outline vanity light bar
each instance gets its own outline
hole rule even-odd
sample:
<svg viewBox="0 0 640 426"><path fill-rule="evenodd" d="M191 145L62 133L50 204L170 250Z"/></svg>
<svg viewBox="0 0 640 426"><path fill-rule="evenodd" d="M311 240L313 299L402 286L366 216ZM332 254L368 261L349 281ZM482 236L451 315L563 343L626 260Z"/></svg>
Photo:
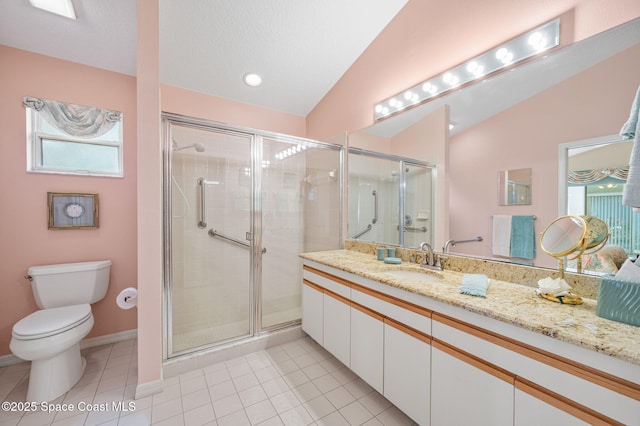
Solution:
<svg viewBox="0 0 640 426"><path fill-rule="evenodd" d="M534 29L467 61L384 100L376 105L374 111L374 119L378 121L393 115L405 109L419 105L474 81L509 68L516 64L559 45L560 39L559 30L561 21L557 19Z"/></svg>

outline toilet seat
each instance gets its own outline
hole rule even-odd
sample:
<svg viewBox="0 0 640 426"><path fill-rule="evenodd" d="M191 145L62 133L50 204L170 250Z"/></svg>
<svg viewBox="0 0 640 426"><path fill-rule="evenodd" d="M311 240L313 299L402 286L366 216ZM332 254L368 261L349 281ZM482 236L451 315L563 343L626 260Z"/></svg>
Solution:
<svg viewBox="0 0 640 426"><path fill-rule="evenodd" d="M15 339L24 340L34 340L62 333L83 323L92 317L91 308L89 304L82 304L55 308L38 310L17 322L14 326L12 331L12 335Z"/></svg>

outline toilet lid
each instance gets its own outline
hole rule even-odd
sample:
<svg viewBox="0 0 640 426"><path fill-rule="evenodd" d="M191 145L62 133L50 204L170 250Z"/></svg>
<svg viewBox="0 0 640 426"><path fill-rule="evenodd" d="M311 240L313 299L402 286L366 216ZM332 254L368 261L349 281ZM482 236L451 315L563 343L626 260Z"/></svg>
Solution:
<svg viewBox="0 0 640 426"><path fill-rule="evenodd" d="M63 307L39 310L31 314L19 321L14 325L12 333L14 337L24 340L28 340L41 338L61 333L72 328L82 323L92 316L90 304L82 304Z"/></svg>

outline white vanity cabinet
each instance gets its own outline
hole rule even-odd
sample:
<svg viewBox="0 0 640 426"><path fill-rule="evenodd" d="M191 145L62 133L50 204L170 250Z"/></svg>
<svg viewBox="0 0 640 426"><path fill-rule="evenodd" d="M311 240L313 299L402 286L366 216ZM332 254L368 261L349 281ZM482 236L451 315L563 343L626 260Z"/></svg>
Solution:
<svg viewBox="0 0 640 426"><path fill-rule="evenodd" d="M321 345L323 345L323 330L324 294L322 288L304 279L302 289L302 329L314 340Z"/></svg>
<svg viewBox="0 0 640 426"><path fill-rule="evenodd" d="M599 424L640 425L640 387L596 370L589 366L530 345L520 340L482 328L464 321L434 313L432 320L432 424L442 424L445 419L453 424L465 424L472 420L473 424L497 425L502 424L527 425L562 425ZM503 327L505 331L526 339L526 333L522 330ZM468 409L448 413L454 400Z"/></svg>
<svg viewBox="0 0 640 426"><path fill-rule="evenodd" d="M420 425L430 425L431 389L431 354L430 337L387 318L384 325L384 390L383 395L397 407Z"/></svg>
<svg viewBox="0 0 640 426"><path fill-rule="evenodd" d="M432 348L431 381L432 392L431 399L431 420L434 425L458 425L497 426L513 424L513 384L512 377L499 369L482 362L458 351L457 349L433 342Z"/></svg>
<svg viewBox="0 0 640 426"><path fill-rule="evenodd" d="M520 389L516 388L515 393L515 401L514 426L521 426L557 425L568 426L584 426L599 423L594 417L591 421L583 420L571 414L572 408L566 404L562 409L557 406L564 402L559 399L552 397L552 401L547 402L541 398L548 399L541 395L534 396L534 394L526 392ZM587 412L581 413L587 415Z"/></svg>
<svg viewBox="0 0 640 426"><path fill-rule="evenodd" d="M419 425L578 425L583 424L640 425L640 366L616 359L480 314L315 262L305 260L303 294L303 328L306 332Z"/></svg>
<svg viewBox="0 0 640 426"><path fill-rule="evenodd" d="M340 361L348 367L350 367L350 358L351 336L350 327L351 309L349 300L333 293L329 293L325 292L323 303L323 346Z"/></svg>
<svg viewBox="0 0 640 426"><path fill-rule="evenodd" d="M383 375L384 361L383 357L384 337L384 329L383 316L376 312L363 306L356 304L352 304L350 329L351 335L351 370L354 372L377 391L383 394Z"/></svg>
<svg viewBox="0 0 640 426"><path fill-rule="evenodd" d="M428 310L380 291L385 286L371 282L369 287L355 276L350 276L335 270L332 274L305 265L303 289L303 330L345 364L363 380L422 426L430 424L430 349L431 314ZM345 298L347 285L350 290L350 301ZM349 315L346 309L349 304ZM349 347L344 346L349 341Z"/></svg>

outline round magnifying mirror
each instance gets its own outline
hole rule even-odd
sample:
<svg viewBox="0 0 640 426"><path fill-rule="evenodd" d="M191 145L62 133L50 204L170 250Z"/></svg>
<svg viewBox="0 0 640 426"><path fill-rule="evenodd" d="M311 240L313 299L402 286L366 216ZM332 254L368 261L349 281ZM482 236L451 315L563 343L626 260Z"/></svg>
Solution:
<svg viewBox="0 0 640 426"><path fill-rule="evenodd" d="M606 243L609 237L608 227L606 223L600 219L594 216L584 215L582 217L587 224L588 230L586 240L585 254L589 254L594 253L601 249Z"/></svg>
<svg viewBox="0 0 640 426"><path fill-rule="evenodd" d="M567 256L571 254L579 255L584 251L588 228L585 219L579 216L571 215L559 217L555 220L542 232L540 240L540 246L545 253L557 258Z"/></svg>

